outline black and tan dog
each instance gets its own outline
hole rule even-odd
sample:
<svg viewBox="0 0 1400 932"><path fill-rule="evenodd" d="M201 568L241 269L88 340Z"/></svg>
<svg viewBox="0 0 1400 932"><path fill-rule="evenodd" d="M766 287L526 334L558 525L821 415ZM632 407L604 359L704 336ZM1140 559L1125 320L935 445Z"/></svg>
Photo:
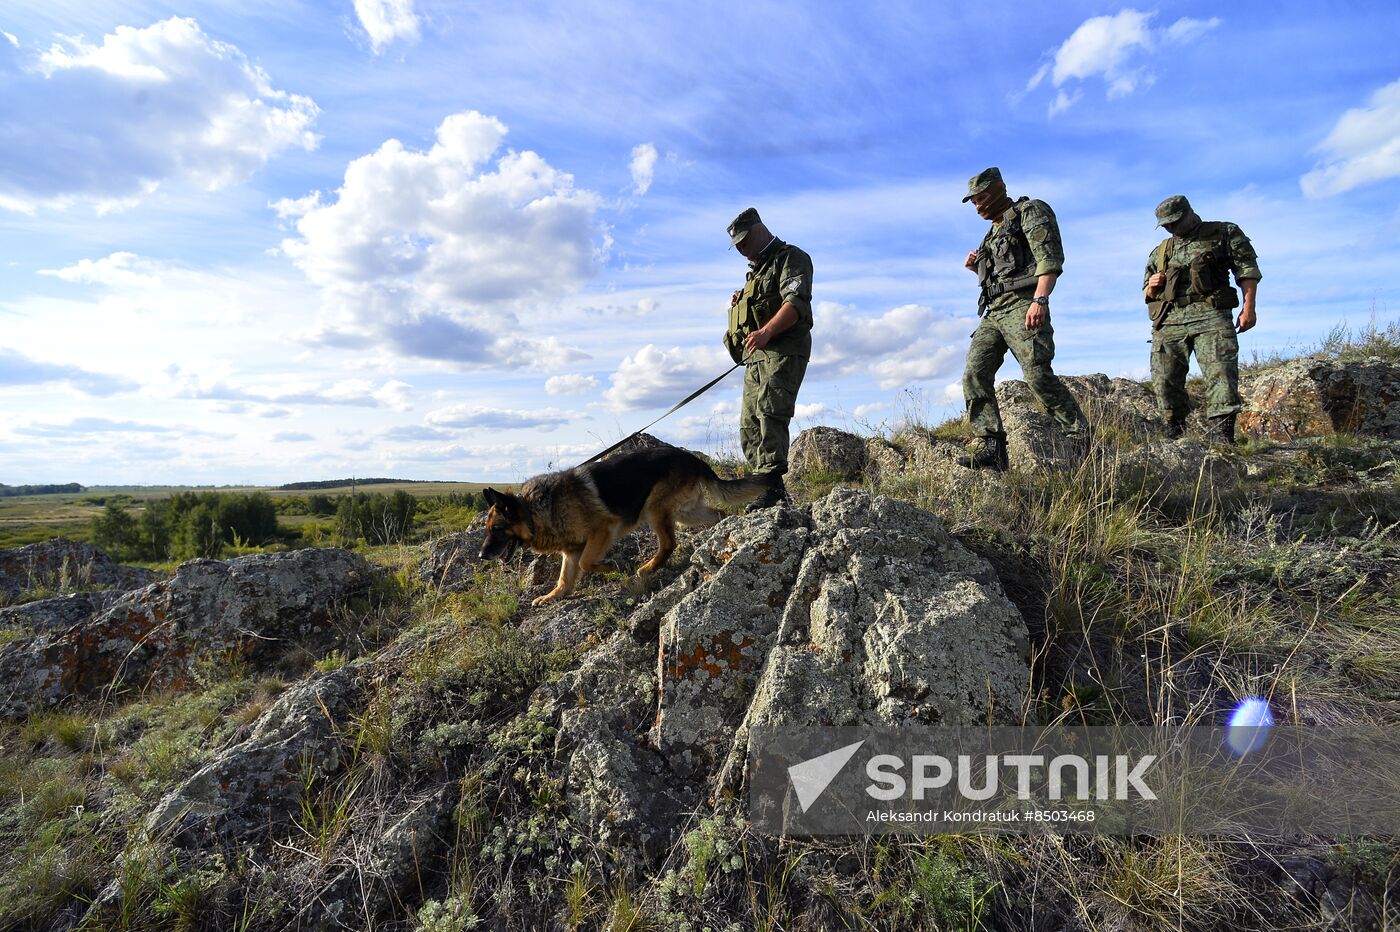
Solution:
<svg viewBox="0 0 1400 932"><path fill-rule="evenodd" d="M726 515L706 502L706 498L731 507L752 500L768 486L764 477L723 480L700 457L675 447L655 447L626 452L569 470L541 475L524 482L517 495L488 488L483 493L490 508L480 558L508 559L519 545L541 553L562 553L562 564L558 582L550 592L533 600L534 606L570 594L582 573L599 567L601 558L618 538L630 532L644 517L658 538L658 551L637 572L652 572L666 563L676 546L675 525L709 526Z"/></svg>

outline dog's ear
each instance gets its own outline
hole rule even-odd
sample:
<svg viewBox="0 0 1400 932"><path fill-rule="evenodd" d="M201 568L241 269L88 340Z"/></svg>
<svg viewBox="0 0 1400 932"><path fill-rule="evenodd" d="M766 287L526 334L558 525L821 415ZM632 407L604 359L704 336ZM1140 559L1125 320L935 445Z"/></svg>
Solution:
<svg viewBox="0 0 1400 932"><path fill-rule="evenodd" d="M488 487L481 492L488 507L495 507L503 500L503 495L492 488Z"/></svg>

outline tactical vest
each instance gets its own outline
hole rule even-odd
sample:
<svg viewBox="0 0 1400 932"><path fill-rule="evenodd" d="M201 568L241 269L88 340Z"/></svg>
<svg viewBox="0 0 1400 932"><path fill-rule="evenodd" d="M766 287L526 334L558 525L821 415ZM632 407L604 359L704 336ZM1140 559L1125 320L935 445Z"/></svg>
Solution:
<svg viewBox="0 0 1400 932"><path fill-rule="evenodd" d="M1164 286L1156 298L1147 300L1149 314L1155 328L1160 327L1172 309L1182 309L1197 304L1207 304L1219 310L1229 310L1239 306L1238 294L1230 282L1230 254L1226 224L1216 221L1203 221L1188 238L1173 236L1163 244L1160 267L1166 278ZM1190 249L1195 253L1187 263L1172 267L1171 260L1178 250L1185 248Z"/></svg>
<svg viewBox="0 0 1400 932"><path fill-rule="evenodd" d="M976 255L976 269L981 295L979 301L979 316L993 299L1006 292L1018 290L1035 284L1038 277L1035 273L1036 263L1023 228L1021 212L1031 199L1024 195L1008 209L986 235Z"/></svg>
<svg viewBox="0 0 1400 932"><path fill-rule="evenodd" d="M729 309L728 328L723 342L736 363L743 360L743 344L748 335L766 325L782 307L783 301L779 288L781 283L773 282L773 287L761 290L759 286L769 278L765 273L771 265L779 263L786 251L796 248L791 244L779 243L769 255L764 256L760 265L750 268L739 298ZM811 328L811 320L801 313L793 327L775 337L768 345L769 350L781 352L791 344L799 344Z"/></svg>

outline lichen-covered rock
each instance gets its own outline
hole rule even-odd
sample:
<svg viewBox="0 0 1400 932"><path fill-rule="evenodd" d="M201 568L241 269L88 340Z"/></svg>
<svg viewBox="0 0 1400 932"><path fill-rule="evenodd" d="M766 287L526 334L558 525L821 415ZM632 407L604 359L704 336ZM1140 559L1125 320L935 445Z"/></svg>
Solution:
<svg viewBox="0 0 1400 932"><path fill-rule="evenodd" d="M660 706L653 738L675 772L687 775L712 770L728 750L734 725L742 716L768 654L808 543L809 526L805 509L783 506L763 510L751 516L728 518L697 542L689 569L686 589L661 619L658 659Z"/></svg>
<svg viewBox="0 0 1400 932"><path fill-rule="evenodd" d="M785 607L777 637L738 733L719 786L728 785L746 758L748 728L781 725L1007 724L1021 721L1021 706L1029 686L1027 629L1023 618L1005 595L990 565L953 539L934 515L897 500L838 490L812 506L810 544Z"/></svg>
<svg viewBox="0 0 1400 932"><path fill-rule="evenodd" d="M27 603L0 610L0 628L32 634L66 630L89 619L93 615L104 610L125 594L115 590L104 590L76 593Z"/></svg>
<svg viewBox="0 0 1400 932"><path fill-rule="evenodd" d="M801 432L793 442L789 451L789 472L792 477L799 479L809 474L820 474L845 479L855 478L860 475L866 464L866 441L850 433L826 426L817 426Z"/></svg>
<svg viewBox="0 0 1400 932"><path fill-rule="evenodd" d="M742 759L746 745L742 724L889 724L907 722L966 724L1016 721L1028 685L1027 634L1024 620L1003 593L990 565L961 546L932 514L890 498L840 488L807 508L772 508L761 518L727 518L697 542L691 565L656 601L663 608L657 668L659 707L651 738L672 771L683 776L712 775L725 760Z"/></svg>
<svg viewBox="0 0 1400 932"><path fill-rule="evenodd" d="M1158 491L1197 492L1206 495L1238 478L1239 470L1234 462L1189 437L1171 440L1163 439L1150 442L1118 455L1109 465L1117 485L1153 492Z"/></svg>
<svg viewBox="0 0 1400 932"><path fill-rule="evenodd" d="M282 695L259 719L248 739L224 752L163 798L146 819L146 832L181 846L197 847L260 836L290 820L299 810L298 804L309 784L314 790L343 768L350 752L337 732L349 728L351 714L359 707L367 685L355 664L311 678Z"/></svg>
<svg viewBox="0 0 1400 932"><path fill-rule="evenodd" d="M1007 439L1008 456L1012 467L1026 471L1064 469L1072 466L1080 460L1087 450L1085 439L1066 435L1051 417L1040 409L1028 385L1020 380L1007 380L997 385L996 394Z"/></svg>
<svg viewBox="0 0 1400 932"><path fill-rule="evenodd" d="M1143 441L1164 435L1166 427L1163 413L1157 407L1155 396L1147 384L1124 378L1111 378L1101 373L1066 377L1061 379L1075 397L1090 423L1097 432L1116 431L1134 441Z"/></svg>
<svg viewBox="0 0 1400 932"><path fill-rule="evenodd" d="M279 653L289 639L312 635L323 627L335 605L369 584L372 570L362 556L339 549L312 549L279 554L257 554L230 561L194 560L181 565L173 578L124 595L100 613L65 630L19 639L0 647L0 716L17 718L70 697L82 697L129 685L145 688L178 688L188 685L200 659L233 654L256 663Z"/></svg>
<svg viewBox="0 0 1400 932"><path fill-rule="evenodd" d="M1237 425L1243 433L1258 438L1283 441L1312 436L1329 436L1340 432L1400 440L1400 366L1374 359L1346 362L1320 357L1300 357L1276 367L1241 376L1241 394L1245 404Z"/></svg>
<svg viewBox="0 0 1400 932"><path fill-rule="evenodd" d="M107 553L89 544L57 538L16 548L0 549L0 603L15 599L24 591L38 588L57 589L97 589L122 591L140 588L160 577L149 569L117 565Z"/></svg>
<svg viewBox="0 0 1400 932"><path fill-rule="evenodd" d="M677 778L647 738L656 714L655 642L632 631L618 632L550 690L561 710L556 744L565 768L567 798L577 820L592 827L593 838L624 851L638 850L650 859L663 855L673 841L673 833L685 812L692 810L699 800L693 785Z"/></svg>
<svg viewBox="0 0 1400 932"><path fill-rule="evenodd" d="M470 586L473 579L473 569L479 558L480 551L485 535L485 512L477 515L465 530L443 536L432 541L428 555L419 563L417 575L421 582L447 592L459 591Z"/></svg>

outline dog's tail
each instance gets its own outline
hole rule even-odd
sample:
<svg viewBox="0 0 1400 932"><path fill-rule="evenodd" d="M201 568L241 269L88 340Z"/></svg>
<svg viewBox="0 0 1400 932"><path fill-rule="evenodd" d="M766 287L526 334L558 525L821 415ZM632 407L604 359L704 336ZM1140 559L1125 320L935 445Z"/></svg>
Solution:
<svg viewBox="0 0 1400 932"><path fill-rule="evenodd" d="M744 504L756 498L769 487L769 480L762 476L751 476L735 479L724 479L716 476L705 483L705 490L708 497L725 506L735 506Z"/></svg>

